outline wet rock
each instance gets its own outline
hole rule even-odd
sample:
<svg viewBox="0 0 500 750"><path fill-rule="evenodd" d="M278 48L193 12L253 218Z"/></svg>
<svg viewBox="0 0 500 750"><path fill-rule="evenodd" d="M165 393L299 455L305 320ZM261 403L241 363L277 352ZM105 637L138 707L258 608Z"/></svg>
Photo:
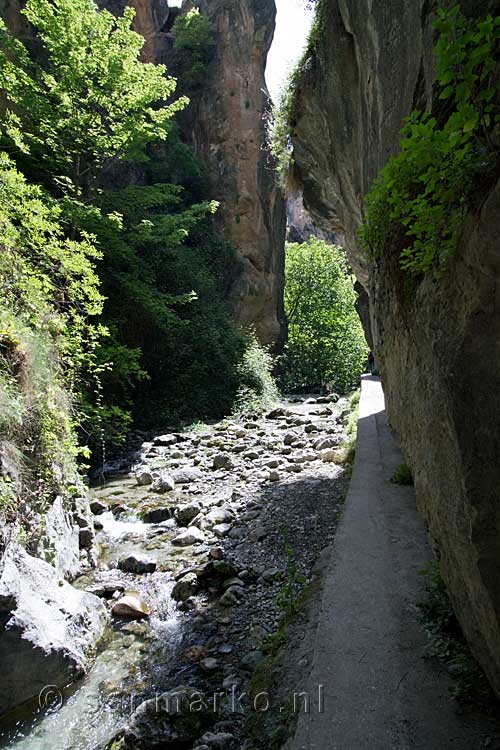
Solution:
<svg viewBox="0 0 500 750"><path fill-rule="evenodd" d="M274 470L273 470L269 472L268 478L270 482L276 482L280 480L280 475L278 471Z"/></svg>
<svg viewBox="0 0 500 750"><path fill-rule="evenodd" d="M108 510L107 504L100 500L93 500L90 504L90 508L91 512L95 515L100 515Z"/></svg>
<svg viewBox="0 0 500 750"><path fill-rule="evenodd" d="M228 471L232 470L234 467L233 461L232 461L230 456L226 454L221 453L216 455L213 459L212 467L215 471L220 469Z"/></svg>
<svg viewBox="0 0 500 750"><path fill-rule="evenodd" d="M172 540L172 545L182 547L190 546L201 543L205 541L205 537L202 531L195 526L191 526L184 531Z"/></svg>
<svg viewBox="0 0 500 750"><path fill-rule="evenodd" d="M299 437L296 433L290 432L285 435L283 441L285 446L291 446L298 441Z"/></svg>
<svg viewBox="0 0 500 750"><path fill-rule="evenodd" d="M246 530L244 526L235 526L230 529L228 536L232 539L242 539L247 536L246 535Z"/></svg>
<svg viewBox="0 0 500 750"><path fill-rule="evenodd" d="M79 528L79 543L80 549L91 549L93 546L95 537L94 530L89 527L84 528Z"/></svg>
<svg viewBox="0 0 500 750"><path fill-rule="evenodd" d="M155 524L161 523L172 518L174 509L171 507L166 506L162 507L159 507L147 510L142 513L142 517L144 522L148 523Z"/></svg>
<svg viewBox="0 0 500 750"><path fill-rule="evenodd" d="M136 474L136 479L138 486L145 486L149 485L153 483L153 475L148 471L141 471Z"/></svg>
<svg viewBox="0 0 500 750"><path fill-rule="evenodd" d="M116 503L111 507L111 511L114 517L119 517L117 516L123 515L129 512L130 512L130 508L127 506L121 503Z"/></svg>
<svg viewBox="0 0 500 750"><path fill-rule="evenodd" d="M269 460L265 461L265 466L266 466L271 469L275 469L279 468L280 464L281 463L279 459L274 458Z"/></svg>
<svg viewBox="0 0 500 750"><path fill-rule="evenodd" d="M175 488L175 483L172 477L168 474L162 473L159 477L154 480L150 487L150 490L159 494L163 494L167 492L173 491Z"/></svg>
<svg viewBox="0 0 500 750"><path fill-rule="evenodd" d="M175 519L180 526L188 526L196 517L200 512L201 508L201 504L195 501L194 501L176 509L175 514Z"/></svg>
<svg viewBox="0 0 500 750"><path fill-rule="evenodd" d="M235 592L228 588L224 593L219 600L220 605L224 607L231 607L237 605L239 602L239 597L235 593Z"/></svg>
<svg viewBox="0 0 500 750"><path fill-rule="evenodd" d="M146 603L141 600L137 595L129 594L122 597L113 605L111 612L114 617L124 617L132 619L142 619L150 616L150 610Z"/></svg>
<svg viewBox="0 0 500 750"><path fill-rule="evenodd" d="M135 574L144 574L153 573L156 569L156 562L153 560L144 558L140 558L134 555L131 555L122 559L118 562L119 569L125 572L129 572Z"/></svg>
<svg viewBox="0 0 500 750"><path fill-rule="evenodd" d="M176 484L189 484L198 481L203 478L203 473L200 469L187 467L177 469L173 472L172 477Z"/></svg>
<svg viewBox="0 0 500 750"><path fill-rule="evenodd" d="M94 584L85 590L94 595L108 600L113 598L113 595L117 592L123 593L125 590L125 585L120 581L109 581L99 584Z"/></svg>
<svg viewBox="0 0 500 750"><path fill-rule="evenodd" d="M205 703L201 694L192 687L180 686L175 689L144 702L138 707L120 736L124 741L124 748L138 750L153 750L153 748L162 748L166 750L174 750L181 747L189 747L214 723L215 717L212 705Z"/></svg>
<svg viewBox="0 0 500 750"><path fill-rule="evenodd" d="M55 569L43 560L31 557L19 544L11 543L5 551L0 566L0 662L2 670L2 689L0 693L0 715L39 694L47 684L66 685L85 674L90 665L93 651L104 632L108 617L105 606L101 600L92 594L78 590L64 581Z"/></svg>
<svg viewBox="0 0 500 750"><path fill-rule="evenodd" d="M184 601L196 594L198 587L198 578L195 572L190 572L183 576L175 585L172 591L172 598L176 601Z"/></svg>

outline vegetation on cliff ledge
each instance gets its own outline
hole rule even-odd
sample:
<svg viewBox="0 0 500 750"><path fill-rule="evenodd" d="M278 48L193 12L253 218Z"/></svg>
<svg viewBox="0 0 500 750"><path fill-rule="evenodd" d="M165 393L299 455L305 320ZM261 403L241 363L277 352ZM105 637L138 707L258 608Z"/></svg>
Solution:
<svg viewBox="0 0 500 750"><path fill-rule="evenodd" d="M402 268L411 273L441 272L445 261L455 254L461 233L465 212L477 201L477 188L498 171L500 152L500 108L497 67L500 56L500 17L488 16L472 21L463 16L458 5L438 11L436 26L439 36L435 48L440 105L435 113L414 111L404 126L400 152L388 161L365 201L366 219L362 234L364 245L376 257L395 244L401 248L400 260Z"/></svg>

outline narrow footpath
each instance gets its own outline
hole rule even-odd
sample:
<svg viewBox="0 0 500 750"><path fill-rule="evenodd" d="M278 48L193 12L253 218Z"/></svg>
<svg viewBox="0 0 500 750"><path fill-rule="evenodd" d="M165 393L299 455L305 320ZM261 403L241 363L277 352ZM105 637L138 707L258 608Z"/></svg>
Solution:
<svg viewBox="0 0 500 750"><path fill-rule="evenodd" d="M403 461L387 422L382 384L377 377L365 376L362 386L355 467L343 518L334 541L324 581L323 594L308 690L309 696L316 696L308 713L301 713L292 750L403 750L407 748L426 750L474 750L485 747L497 748L494 726L484 719L461 715L449 692L449 675L436 661L422 658L427 637L418 621L416 603L421 596L422 579L418 572L432 559L432 552L424 525L416 510L414 489L393 484L390 480L395 468Z"/></svg>

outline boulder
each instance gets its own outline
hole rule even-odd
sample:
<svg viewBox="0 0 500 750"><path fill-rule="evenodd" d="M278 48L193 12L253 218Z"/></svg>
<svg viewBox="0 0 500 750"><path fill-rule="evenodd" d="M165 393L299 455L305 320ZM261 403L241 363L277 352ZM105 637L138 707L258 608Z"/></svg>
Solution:
<svg viewBox="0 0 500 750"><path fill-rule="evenodd" d="M176 509L175 514L175 518L177 522L180 526L188 526L196 517L199 513L201 509L201 504L195 501L193 501Z"/></svg>
<svg viewBox="0 0 500 750"><path fill-rule="evenodd" d="M150 490L159 494L163 494L175 490L175 483L172 477L169 474L163 473L154 480L150 487Z"/></svg>
<svg viewBox="0 0 500 750"><path fill-rule="evenodd" d="M138 486L145 486L149 485L153 483L153 475L148 470L144 470L136 473L136 479Z"/></svg>
<svg viewBox="0 0 500 750"><path fill-rule="evenodd" d="M176 485L177 484L190 484L194 482L198 481L203 478L203 473L201 470L194 467L181 467L173 472L172 477Z"/></svg>
<svg viewBox="0 0 500 750"><path fill-rule="evenodd" d="M100 515L108 510L107 504L100 500L95 499L90 504L90 508L91 512L95 515Z"/></svg>
<svg viewBox="0 0 500 750"><path fill-rule="evenodd" d="M201 694L192 687L180 686L173 690L155 697L142 703L132 715L128 724L117 739L123 739L123 750L152 750L158 748L166 750L189 747L214 723L216 716L213 709L213 704L205 703Z"/></svg>
<svg viewBox="0 0 500 750"><path fill-rule="evenodd" d="M140 558L134 555L131 555L118 561L118 568L124 572L136 574L142 574L153 573L156 569L156 562L150 559Z"/></svg>
<svg viewBox="0 0 500 750"><path fill-rule="evenodd" d="M142 514L142 518L144 522L154 524L161 523L172 518L174 511L173 507L164 506L146 510Z"/></svg>
<svg viewBox="0 0 500 750"><path fill-rule="evenodd" d="M31 556L18 544L10 543L0 564L0 662L2 670L2 689L0 693L0 715L27 701L35 698L46 685L66 686L86 673L91 663L95 647L102 636L108 619L106 608L99 598L89 593L78 590L62 580L56 569L44 561Z"/></svg>
<svg viewBox="0 0 500 750"><path fill-rule="evenodd" d="M156 446L168 447L177 443L178 441L178 436L171 434L164 434L166 435L161 435L154 438L153 443Z"/></svg>
<svg viewBox="0 0 500 750"><path fill-rule="evenodd" d="M114 617L124 617L132 619L143 619L149 617L151 613L149 608L137 595L129 594L122 597L113 605L111 612Z"/></svg>
<svg viewBox="0 0 500 750"><path fill-rule="evenodd" d="M213 458L213 462L212 466L214 470L222 469L223 470L229 471L233 469L234 465L232 461L230 456L226 454L218 454Z"/></svg>
<svg viewBox="0 0 500 750"><path fill-rule="evenodd" d="M172 540L172 545L177 546L183 547L190 546L201 543L205 541L205 537L202 531L196 527L191 526L184 531Z"/></svg>
<svg viewBox="0 0 500 750"><path fill-rule="evenodd" d="M189 572L180 579L175 585L172 591L172 598L177 601L185 601L195 594L198 588L198 578L195 572Z"/></svg>

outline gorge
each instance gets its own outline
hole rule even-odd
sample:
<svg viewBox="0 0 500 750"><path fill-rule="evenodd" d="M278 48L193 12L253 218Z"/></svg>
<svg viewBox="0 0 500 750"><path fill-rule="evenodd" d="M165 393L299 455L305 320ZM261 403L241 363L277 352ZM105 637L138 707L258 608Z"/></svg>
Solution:
<svg viewBox="0 0 500 750"><path fill-rule="evenodd" d="M7 683L0 693L0 715L6 715L0 746L49 749L61 734L61 750L148 748L256 748L272 746L293 749L294 716L263 729L254 716L200 713L193 722L154 716L152 687L179 690L184 705L199 684L201 692L247 688L253 697L269 682L282 699L311 674L312 646L330 554L350 482L358 397L310 382L290 396L278 397L270 372L283 375L288 323L285 308L285 237L303 244L311 236L342 246L356 279L357 307L383 386L388 421L401 450L454 613L473 655L500 699L500 393L499 239L500 1L318 0L309 4L316 17L306 48L291 76L280 111L270 100L265 81L266 62L275 30L275 0L184 0L180 8L162 0L75 0L85 12L107 11L117 18L134 8L133 29L145 39L139 57L152 76L144 86L145 126L130 154L124 145L86 167L75 184L75 161L55 164L28 120L6 118L2 138L2 278L6 316L0 320L0 460L0 659ZM403 267L412 218L390 224L381 251L365 241L373 190L385 166L405 150L402 127L435 127L437 140L453 117L454 92L443 93L437 18L459 38L474 28L485 56L475 50L474 33L453 62L456 77L477 58L488 72L470 90L492 92L481 101L480 122L459 127L473 164L457 214L445 214L450 227L459 214L456 251L442 258L437 250L426 270ZM23 117L23 100L12 82L13 39L21 41L42 71L46 62L35 23L26 21L23 0L1 0L3 109ZM39 258L58 241L95 265L65 268L60 282L49 283L62 257L55 252L37 277ZM268 130L282 116L281 150L287 168L279 178ZM158 64L177 80L168 97L150 96ZM54 718L49 704L35 706L45 687L54 687L64 711ZM157 141L153 131L162 110L186 96ZM97 339L103 308L111 344L100 361ZM29 216L42 217L41 240L22 233ZM97 725L84 736L91 718L85 699L98 700ZM107 84L105 66L89 67L89 81ZM91 122L106 110L105 98L90 99ZM74 278L89 284L73 306ZM71 94L57 89L53 101L63 110ZM433 185L437 195L447 179L446 163ZM9 260L21 247L29 248L19 267ZM142 697L130 712L123 702L133 694ZM115 134L105 119L100 144ZM47 12L53 0L28 0ZM387 441L384 424L377 421L378 439ZM54 7L72 10L68 0L54 0ZM51 117L40 103L41 122L44 127ZM414 621L417 602L405 602ZM119 75L137 75L132 64ZM50 84L38 71L33 79Z"/></svg>

